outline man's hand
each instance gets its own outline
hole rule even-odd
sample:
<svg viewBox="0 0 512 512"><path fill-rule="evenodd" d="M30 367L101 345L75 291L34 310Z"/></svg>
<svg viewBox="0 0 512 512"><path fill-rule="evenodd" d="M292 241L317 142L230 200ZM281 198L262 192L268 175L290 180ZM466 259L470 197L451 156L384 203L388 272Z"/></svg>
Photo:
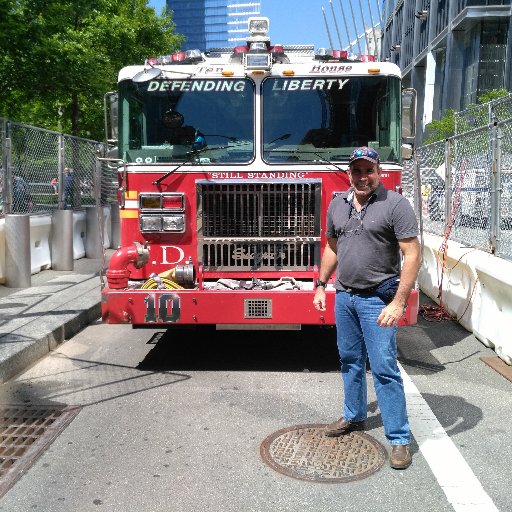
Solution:
<svg viewBox="0 0 512 512"><path fill-rule="evenodd" d="M397 325L398 321L404 314L408 298L416 280L421 263L421 248L417 237L410 238L399 240L400 249L404 257L400 277L400 282L395 296L392 302L383 308L377 320L378 324L383 327L388 327Z"/></svg>
<svg viewBox="0 0 512 512"><path fill-rule="evenodd" d="M326 309L326 295L324 287L318 286L316 290L313 301L314 306L316 310L321 311L325 311Z"/></svg>
<svg viewBox="0 0 512 512"><path fill-rule="evenodd" d="M325 282L327 282L337 266L337 256L336 252L337 248L337 238L328 238L322 257L319 275L319 279ZM325 288L319 285L316 289L313 301L315 309L319 311L326 311L326 295Z"/></svg>
<svg viewBox="0 0 512 512"><path fill-rule="evenodd" d="M389 304L383 308L377 320L377 324L383 327L391 327L397 325L399 320L405 313L405 308L402 302L394 300Z"/></svg>

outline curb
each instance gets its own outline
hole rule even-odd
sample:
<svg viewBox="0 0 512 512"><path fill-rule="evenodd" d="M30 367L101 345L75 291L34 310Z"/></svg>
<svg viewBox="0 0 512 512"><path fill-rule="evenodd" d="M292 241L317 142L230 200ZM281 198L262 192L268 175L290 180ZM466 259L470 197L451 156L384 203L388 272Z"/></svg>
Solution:
<svg viewBox="0 0 512 512"><path fill-rule="evenodd" d="M9 308L9 303L16 305L15 301L19 299L24 308L20 315L12 314L2 318L3 324L0 333L0 383L3 383L20 373L76 334L101 316L100 281L98 275L80 275L81 280L70 287L68 283L55 301L54 293L48 294L44 287L32 288L12 295L6 300L1 301L4 310ZM32 296L37 301L32 306L28 306L22 302L28 302ZM45 308L45 302L52 303L52 307ZM34 314L33 310L44 308Z"/></svg>

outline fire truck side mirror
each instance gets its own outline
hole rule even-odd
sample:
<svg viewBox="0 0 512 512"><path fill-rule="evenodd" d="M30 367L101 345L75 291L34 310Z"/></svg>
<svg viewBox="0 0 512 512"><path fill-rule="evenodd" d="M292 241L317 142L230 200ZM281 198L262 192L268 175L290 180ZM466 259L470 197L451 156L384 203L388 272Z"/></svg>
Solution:
<svg viewBox="0 0 512 512"><path fill-rule="evenodd" d="M417 94L414 89L404 89L402 93L402 142L405 144L414 145L416 134L416 116Z"/></svg>
<svg viewBox="0 0 512 512"><path fill-rule="evenodd" d="M104 95L104 112L105 134L106 139L108 143L117 142L118 138L118 94L114 92L109 92Z"/></svg>
<svg viewBox="0 0 512 512"><path fill-rule="evenodd" d="M118 139L118 95L117 94L110 96L110 111L111 135L111 139L117 141Z"/></svg>
<svg viewBox="0 0 512 512"><path fill-rule="evenodd" d="M413 146L410 144L402 144L401 149L401 156L402 160L407 160L411 159L414 153Z"/></svg>

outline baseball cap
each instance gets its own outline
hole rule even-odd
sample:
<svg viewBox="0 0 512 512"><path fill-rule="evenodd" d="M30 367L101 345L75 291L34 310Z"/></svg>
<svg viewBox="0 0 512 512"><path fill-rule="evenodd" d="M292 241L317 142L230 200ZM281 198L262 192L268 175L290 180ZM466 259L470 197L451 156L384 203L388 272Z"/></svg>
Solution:
<svg viewBox="0 0 512 512"><path fill-rule="evenodd" d="M354 149L349 160L349 164L350 164L359 159L364 159L371 162L375 164L379 164L379 156L376 150L370 147L363 146L358 148Z"/></svg>

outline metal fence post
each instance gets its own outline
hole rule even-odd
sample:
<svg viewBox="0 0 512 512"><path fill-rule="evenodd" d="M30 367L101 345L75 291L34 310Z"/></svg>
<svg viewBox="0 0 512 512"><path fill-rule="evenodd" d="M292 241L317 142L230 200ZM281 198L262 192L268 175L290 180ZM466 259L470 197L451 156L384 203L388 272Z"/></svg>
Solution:
<svg viewBox="0 0 512 512"><path fill-rule="evenodd" d="M414 200L416 205L415 209L419 220L420 237L421 249L421 257L423 261L424 240L423 233L423 212L422 203L421 184L420 165L419 160L416 153L414 156L414 180L415 184L414 189Z"/></svg>
<svg viewBox="0 0 512 512"><path fill-rule="evenodd" d="M445 144L445 209L445 229L449 224L451 215L452 205L452 166L453 156L451 144L452 141L450 139L446 139Z"/></svg>
<svg viewBox="0 0 512 512"><path fill-rule="evenodd" d="M58 139L58 209L62 211L65 207L64 188L64 177L65 157L64 134L59 134Z"/></svg>
<svg viewBox="0 0 512 512"><path fill-rule="evenodd" d="M5 150L5 157L4 159L5 163L4 176L5 180L3 185L4 187L4 213L7 214L12 212L12 203L13 199L12 188L13 177L12 168L12 141L10 135L10 122L7 120L6 127Z"/></svg>
<svg viewBox="0 0 512 512"><path fill-rule="evenodd" d="M499 249L500 227L501 185L501 129L495 120L491 129L491 165L490 188L491 209L490 226L490 249L493 254Z"/></svg>

